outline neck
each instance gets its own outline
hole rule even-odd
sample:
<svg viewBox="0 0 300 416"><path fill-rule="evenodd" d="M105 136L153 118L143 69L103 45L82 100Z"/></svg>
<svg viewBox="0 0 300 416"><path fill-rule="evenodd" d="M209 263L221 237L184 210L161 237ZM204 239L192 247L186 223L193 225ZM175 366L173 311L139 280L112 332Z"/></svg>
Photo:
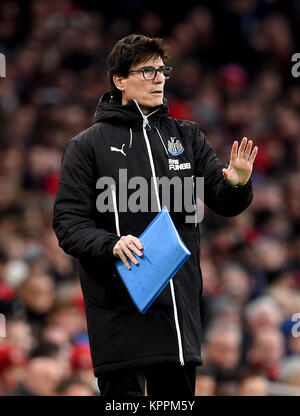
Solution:
<svg viewBox="0 0 300 416"><path fill-rule="evenodd" d="M154 107L145 107L140 105L137 101L138 100L135 100L137 103L140 109L144 115L146 115L152 112L153 111ZM125 100L124 100L123 96L122 99L122 105L125 105L129 102Z"/></svg>
<svg viewBox="0 0 300 416"><path fill-rule="evenodd" d="M145 115L149 114L152 110L152 108L148 108L142 107L140 106L141 109L144 115Z"/></svg>

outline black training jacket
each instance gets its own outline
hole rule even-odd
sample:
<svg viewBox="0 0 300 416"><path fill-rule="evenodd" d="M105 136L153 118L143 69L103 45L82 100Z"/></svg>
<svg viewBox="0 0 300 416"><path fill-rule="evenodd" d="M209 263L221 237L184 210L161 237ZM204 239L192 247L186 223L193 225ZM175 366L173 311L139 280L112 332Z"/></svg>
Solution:
<svg viewBox="0 0 300 416"><path fill-rule="evenodd" d="M233 187L225 181L222 170L227 164L221 164L212 148L195 122L177 120L168 116L167 101L157 107L147 116L143 115L136 101L132 100L122 106L107 93L99 101L95 116L95 123L68 142L63 155L61 171L54 208L53 227L60 245L65 252L79 259L79 276L84 297L91 352L95 377L112 370L162 362L177 362L182 364L193 361L198 365L202 364L200 345L201 332L199 304L202 292L202 281L200 265L200 232L198 223L186 223L185 218L190 212L174 212L171 202L169 208L171 216L180 235L192 254L144 315L140 313L133 303L114 266L116 260L111 252L121 235L131 234L138 237L155 216L161 201L160 188L153 198L157 208L156 212L132 212L120 209L118 198L120 187L119 169L126 169L127 181L136 176L145 178L150 187L154 177L204 177L204 203L217 214L225 216L236 216L249 206L253 198L251 178L245 186ZM96 200L103 190L97 189L97 180L104 177L112 177L116 184L106 189L108 200L116 202L110 212L99 212ZM137 189L128 189L128 198Z"/></svg>

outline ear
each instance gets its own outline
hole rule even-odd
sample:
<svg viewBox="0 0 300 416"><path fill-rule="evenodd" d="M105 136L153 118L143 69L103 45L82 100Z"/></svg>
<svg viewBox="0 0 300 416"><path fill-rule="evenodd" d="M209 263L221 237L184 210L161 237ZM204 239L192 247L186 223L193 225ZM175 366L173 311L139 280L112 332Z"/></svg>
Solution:
<svg viewBox="0 0 300 416"><path fill-rule="evenodd" d="M119 91L124 91L125 85L125 77L124 77L116 74L114 75L113 76L113 81L117 89L121 90Z"/></svg>

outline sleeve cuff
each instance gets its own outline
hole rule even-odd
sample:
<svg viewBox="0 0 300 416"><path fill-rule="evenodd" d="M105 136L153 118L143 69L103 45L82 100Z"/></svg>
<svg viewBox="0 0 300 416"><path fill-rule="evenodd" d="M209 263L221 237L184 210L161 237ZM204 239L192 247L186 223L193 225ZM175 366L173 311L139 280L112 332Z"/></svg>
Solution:
<svg viewBox="0 0 300 416"><path fill-rule="evenodd" d="M118 236L116 236L109 244L107 247L107 254L108 258L110 258L112 260L117 260L115 256L113 254L113 249L116 243L119 241L120 237Z"/></svg>
<svg viewBox="0 0 300 416"><path fill-rule="evenodd" d="M232 190L246 190L252 187L252 183L251 176L246 183L246 184L242 185L231 185L227 182L225 178L224 179L225 184L225 188Z"/></svg>

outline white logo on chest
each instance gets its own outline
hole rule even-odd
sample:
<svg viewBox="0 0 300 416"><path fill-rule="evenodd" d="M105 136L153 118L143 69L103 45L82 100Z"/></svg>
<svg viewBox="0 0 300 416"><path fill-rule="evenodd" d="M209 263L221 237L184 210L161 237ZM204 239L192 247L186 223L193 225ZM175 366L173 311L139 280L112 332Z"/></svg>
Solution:
<svg viewBox="0 0 300 416"><path fill-rule="evenodd" d="M123 154L125 157L126 155L123 149L124 145L125 147L125 142L122 146L122 148L120 149L117 148L112 146L110 148L111 151L119 152Z"/></svg>
<svg viewBox="0 0 300 416"><path fill-rule="evenodd" d="M179 160L177 159L169 159L169 170L180 170L191 169L191 164L190 162L184 163L179 163Z"/></svg>

